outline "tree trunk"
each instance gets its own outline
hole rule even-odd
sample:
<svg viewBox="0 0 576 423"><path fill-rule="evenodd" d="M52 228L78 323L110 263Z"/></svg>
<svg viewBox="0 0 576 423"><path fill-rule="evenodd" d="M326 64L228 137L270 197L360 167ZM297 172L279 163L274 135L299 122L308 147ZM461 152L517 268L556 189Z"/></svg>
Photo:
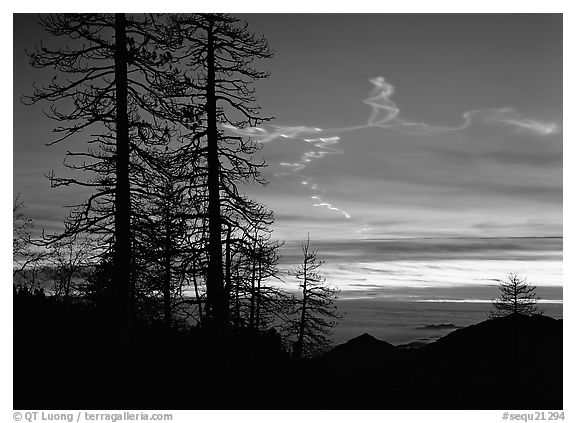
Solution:
<svg viewBox="0 0 576 423"><path fill-rule="evenodd" d="M301 358L303 353L304 336L306 321L307 294L307 266L308 262L307 251L306 249L305 254L303 270L303 291L302 308L300 324L298 338L294 350L294 354L295 358Z"/></svg>
<svg viewBox="0 0 576 423"><path fill-rule="evenodd" d="M225 280L225 284L224 307L226 311L226 325L230 324L229 323L229 318L230 302L232 285L231 278L231 239L232 229L231 225L228 225L227 232L226 243L226 247Z"/></svg>
<svg viewBox="0 0 576 423"><path fill-rule="evenodd" d="M211 324L216 331L223 329L226 321L226 314L224 296L221 227L221 217L219 189L220 184L219 179L220 167L218 149L217 110L215 87L215 59L212 23L207 30L208 34L207 57L207 80L206 89L207 117L208 155L207 159L208 167L208 182L209 200L208 204L209 226L209 256L207 286L207 300L211 314Z"/></svg>
<svg viewBox="0 0 576 423"><path fill-rule="evenodd" d="M261 299L261 291L262 269L262 264L260 259L258 262L258 275L257 279L256 302L256 312L255 325L257 331L260 327L260 321Z"/></svg>
<svg viewBox="0 0 576 423"><path fill-rule="evenodd" d="M165 212L166 226L165 230L164 267L165 274L163 286L163 304L164 324L167 328L171 327L171 253L171 231L170 212L168 207L166 206Z"/></svg>
<svg viewBox="0 0 576 423"><path fill-rule="evenodd" d="M239 295L240 291L240 277L238 268L237 267L236 273L235 294L235 327L238 328L240 327L240 299Z"/></svg>
<svg viewBox="0 0 576 423"><path fill-rule="evenodd" d="M194 256L192 263L193 267L192 274L195 293L197 301L199 320L200 327L204 327L203 313L202 306L202 300L199 293L197 281L196 268L196 259Z"/></svg>
<svg viewBox="0 0 576 423"><path fill-rule="evenodd" d="M124 14L115 14L115 73L116 95L116 170L115 213L114 232L115 236L114 255L114 266L115 270L113 280L115 321L118 349L117 372L120 379L116 385L119 391L125 390L128 379L128 366L130 362L130 349L132 330L131 273L132 254L131 247L129 161L128 85L127 74L126 23ZM126 408L126 395L130 395L130 391L122 393L123 398L115 399Z"/></svg>
<svg viewBox="0 0 576 423"><path fill-rule="evenodd" d="M255 290L256 278L256 259L257 261L256 254L256 237L254 243L252 254L252 266L251 277L250 300L250 305L249 328L253 331L255 324L255 306L256 294Z"/></svg>
<svg viewBox="0 0 576 423"><path fill-rule="evenodd" d="M513 288L513 295L514 293L513 302L514 314L517 314L518 312L518 294L517 283L518 282L514 281Z"/></svg>
<svg viewBox="0 0 576 423"><path fill-rule="evenodd" d="M65 281L64 293L64 297L63 302L66 303L68 302L70 294L72 277L72 273L70 272L66 272Z"/></svg>

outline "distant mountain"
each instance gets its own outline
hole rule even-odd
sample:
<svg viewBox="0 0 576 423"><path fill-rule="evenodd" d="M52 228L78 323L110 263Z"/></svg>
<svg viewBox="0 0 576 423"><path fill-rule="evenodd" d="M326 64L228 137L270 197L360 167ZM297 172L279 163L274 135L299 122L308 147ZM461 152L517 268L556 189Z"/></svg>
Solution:
<svg viewBox="0 0 576 423"><path fill-rule="evenodd" d="M435 341L438 337L433 338L431 337L426 337L424 338L419 338L415 340L405 344L402 344L396 345L397 350L398 349L411 349L420 348L430 343Z"/></svg>
<svg viewBox="0 0 576 423"><path fill-rule="evenodd" d="M421 357L419 370L422 376L422 392L438 388L437 380L441 380L444 390L455 399L461 408L490 408L532 409L536 408L555 409L562 409L562 393L563 321L545 316L510 315L506 317L485 321L453 332L419 349Z"/></svg>
<svg viewBox="0 0 576 423"><path fill-rule="evenodd" d="M396 351L395 347L386 341L380 340L371 335L365 333L337 346L322 356L322 360L350 360L374 358L379 357L383 354L395 353Z"/></svg>
<svg viewBox="0 0 576 423"><path fill-rule="evenodd" d="M454 330L462 327L458 326L457 326L453 324L446 324L442 323L444 324L428 325L421 327L417 327L416 330Z"/></svg>
<svg viewBox="0 0 576 423"><path fill-rule="evenodd" d="M496 353L500 354L503 348L511 348L526 349L521 352L531 354L538 350L548 350L554 345L561 348L556 352L561 352L562 342L562 320L540 315L529 316L518 314L489 320L457 330L428 345L427 349L431 351L437 351L443 354L449 351L461 353L477 354L494 353L493 348L497 349Z"/></svg>
<svg viewBox="0 0 576 423"><path fill-rule="evenodd" d="M427 408L440 409L562 409L562 321L544 316L511 315L456 330L445 336L420 348L395 347L368 334L364 334L336 347L316 360L316 367L329 381L334 393L351 408L362 408L364 404L379 404L380 408L399 409Z"/></svg>
<svg viewBox="0 0 576 423"><path fill-rule="evenodd" d="M320 366L338 367L340 371L354 372L380 365L382 360L385 358L389 360L394 359L398 351L393 345L385 341L380 340L366 333L350 340L343 344L339 345L319 358L317 360Z"/></svg>
<svg viewBox="0 0 576 423"><path fill-rule="evenodd" d="M420 348L433 342L444 336L448 333L457 329L461 328L461 326L457 326L453 324L449 323L443 323L441 324L436 324L428 325L420 327L416 327L415 330L420 331L424 335L428 335L423 337L418 338L408 343L404 344L397 345L396 348L401 349L409 349Z"/></svg>

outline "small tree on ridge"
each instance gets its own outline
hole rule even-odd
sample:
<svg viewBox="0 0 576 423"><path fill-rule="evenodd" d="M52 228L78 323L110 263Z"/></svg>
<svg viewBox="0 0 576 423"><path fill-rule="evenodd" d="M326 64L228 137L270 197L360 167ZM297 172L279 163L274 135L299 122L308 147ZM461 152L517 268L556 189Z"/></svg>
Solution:
<svg viewBox="0 0 576 423"><path fill-rule="evenodd" d="M490 311L489 316L491 318L501 317L512 314L520 314L527 315L542 314L542 311L536 306L540 298L536 296L535 292L536 287L528 283L526 279L521 277L515 273L509 273L506 280L499 280L500 284L499 288L501 292L500 296L492 301L494 309Z"/></svg>

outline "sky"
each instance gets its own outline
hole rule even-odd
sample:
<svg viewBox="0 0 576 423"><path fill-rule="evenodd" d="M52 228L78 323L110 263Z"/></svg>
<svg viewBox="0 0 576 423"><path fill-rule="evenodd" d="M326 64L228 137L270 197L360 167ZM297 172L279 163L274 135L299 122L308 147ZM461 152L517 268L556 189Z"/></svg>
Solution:
<svg viewBox="0 0 576 423"><path fill-rule="evenodd" d="M286 269L299 261L299 244L310 234L312 248L318 249L328 281L342 289L344 295L423 298L490 299L497 279L516 271L545 289L546 298L556 300L562 298L562 155L562 15L428 14L316 14L255 14L238 16L248 22L249 29L266 37L276 56L258 65L272 75L254 86L264 115L276 118L267 125L243 131L229 126L226 130L252 136L263 143L259 155L269 164L264 173L270 183L264 187L248 186L243 190L275 211L274 237L287 241L281 256ZM20 192L37 229L58 230L66 213L65 205L80 202L87 192L51 188L42 175L53 169L62 172L63 153L71 146L45 147L54 124L43 116L41 106L23 106L19 96L31 92L33 82L49 79L52 74L31 69L24 52L44 37L34 14L14 19L14 193Z"/></svg>

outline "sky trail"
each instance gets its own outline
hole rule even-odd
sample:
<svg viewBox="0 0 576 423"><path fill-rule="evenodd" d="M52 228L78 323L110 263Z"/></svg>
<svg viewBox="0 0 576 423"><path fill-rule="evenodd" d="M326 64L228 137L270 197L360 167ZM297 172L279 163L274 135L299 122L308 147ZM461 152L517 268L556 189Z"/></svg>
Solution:
<svg viewBox="0 0 576 423"><path fill-rule="evenodd" d="M411 121L400 117L400 110L391 98L395 92L395 87L381 76L368 80L373 86L367 98L362 102L370 106L371 112L365 124L336 128L323 128L303 126L277 126L240 128L227 124L222 125L223 128L237 135L249 137L260 143L300 140L311 147L305 150L297 161L280 163L287 171L275 173L274 177L298 177L301 185L307 188L314 207L324 207L343 216L347 219L352 219L352 213L324 199L329 196L328 192L317 184L314 178L305 175L301 172L318 160L330 155L344 154L344 150L337 148L343 134L376 127L419 137L425 142L425 136L445 132L464 131L475 124L498 126L504 131L528 132L543 137L561 132L560 126L556 123L539 121L521 116L515 109L510 107L474 110L462 113L463 123L458 126L443 126ZM368 228L366 221L359 221L361 227L356 233L364 233Z"/></svg>

